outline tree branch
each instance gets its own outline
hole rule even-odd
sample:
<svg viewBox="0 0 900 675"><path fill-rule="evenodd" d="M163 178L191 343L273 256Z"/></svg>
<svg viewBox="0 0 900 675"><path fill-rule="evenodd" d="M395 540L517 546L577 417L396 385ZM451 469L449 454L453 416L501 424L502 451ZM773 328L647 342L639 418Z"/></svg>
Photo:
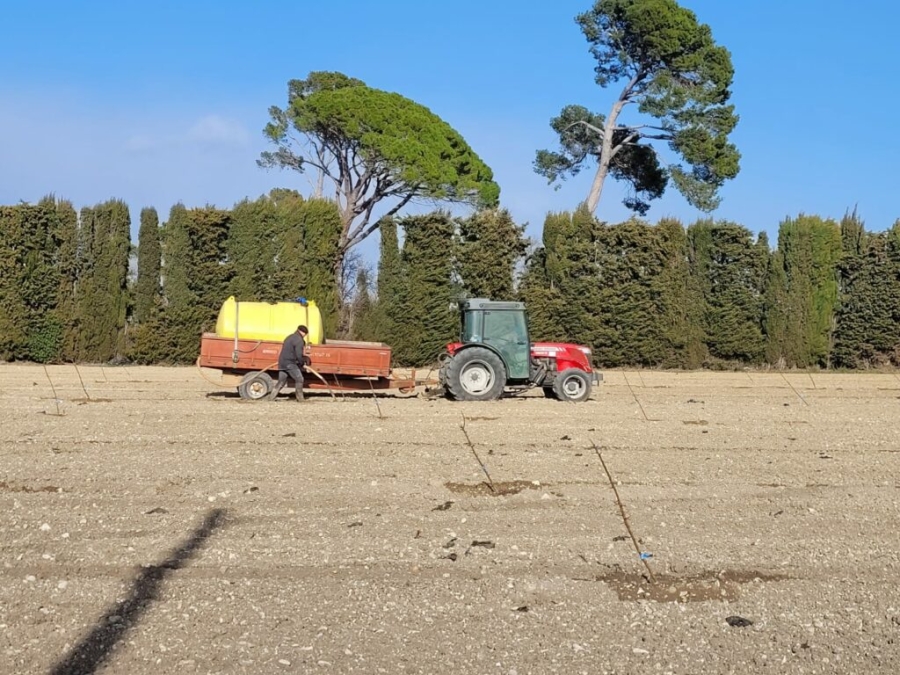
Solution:
<svg viewBox="0 0 900 675"><path fill-rule="evenodd" d="M397 213L411 201L417 194L421 186L416 185L392 208L381 217L386 218L391 217ZM358 228L356 236L350 240L349 246L355 245L373 233L379 227L380 219L362 230L362 227ZM365 221L361 225L366 226Z"/></svg>

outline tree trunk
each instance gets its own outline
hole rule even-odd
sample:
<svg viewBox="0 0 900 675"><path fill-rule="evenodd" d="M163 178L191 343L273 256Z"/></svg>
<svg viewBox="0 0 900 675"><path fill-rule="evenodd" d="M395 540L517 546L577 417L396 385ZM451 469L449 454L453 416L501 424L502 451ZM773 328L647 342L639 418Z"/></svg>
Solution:
<svg viewBox="0 0 900 675"><path fill-rule="evenodd" d="M601 197L604 183L609 171L609 160L606 159L606 153L604 152L596 172L586 204L591 214L595 213Z"/></svg>
<svg viewBox="0 0 900 675"><path fill-rule="evenodd" d="M609 167L614 155L613 148L613 136L616 128L618 117L624 106L633 83L626 88L618 101L613 105L604 128L600 158L595 176L586 204L591 214L595 213L601 197L604 184L609 172Z"/></svg>

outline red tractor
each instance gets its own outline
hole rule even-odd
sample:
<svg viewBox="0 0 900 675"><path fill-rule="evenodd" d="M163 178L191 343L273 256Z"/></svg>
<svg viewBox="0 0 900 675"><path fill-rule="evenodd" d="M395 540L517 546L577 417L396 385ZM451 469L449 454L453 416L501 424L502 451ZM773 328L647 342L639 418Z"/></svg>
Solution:
<svg viewBox="0 0 900 675"><path fill-rule="evenodd" d="M590 397L592 386L602 381L602 376L591 368L591 352L588 347L565 343L530 343L524 303L486 300L470 299L460 302L461 330L460 342L449 344L441 358L439 380L444 391L450 398L462 401L498 400L508 388L517 392L540 386L547 397L572 402L582 402Z"/></svg>

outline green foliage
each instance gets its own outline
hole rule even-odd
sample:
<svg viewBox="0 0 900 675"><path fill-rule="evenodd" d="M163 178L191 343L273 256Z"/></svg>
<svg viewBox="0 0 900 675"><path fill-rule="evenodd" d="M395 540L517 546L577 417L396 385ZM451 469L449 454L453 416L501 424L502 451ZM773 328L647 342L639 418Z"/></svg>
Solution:
<svg viewBox="0 0 900 675"><path fill-rule="evenodd" d="M660 331L664 346L658 365L664 367L698 368L706 361L709 352L704 340L702 324L703 318L703 292L698 279L692 272L690 264L690 244L688 235L680 221L666 218L660 221L655 229L657 244L662 256L662 267L653 280L654 295L659 308Z"/></svg>
<svg viewBox="0 0 900 675"><path fill-rule="evenodd" d="M256 301L275 302L282 299L278 290L279 280L276 276L276 261L278 257L278 247L284 227L283 212L270 197L262 197L254 201L244 200L236 205L232 211L226 249L233 275L230 281L228 295L233 295L240 301ZM299 251L285 251L288 258L295 257Z"/></svg>
<svg viewBox="0 0 900 675"><path fill-rule="evenodd" d="M140 220L138 256L138 276L134 291L135 296L134 319L139 324L151 321L160 309L161 299L160 273L161 267L161 247L159 221L156 209L152 208L145 208L141 211Z"/></svg>
<svg viewBox="0 0 900 675"><path fill-rule="evenodd" d="M841 291L834 338L833 362L837 367L860 368L875 367L891 364L900 365L900 224L896 224L892 230L882 233L867 233L860 218L854 212L845 216L841 222L842 254L839 265Z"/></svg>
<svg viewBox="0 0 900 675"><path fill-rule="evenodd" d="M456 270L462 281L462 286L469 297L479 297L500 300L514 298L514 275L516 266L527 251L527 242L524 235L525 227L516 224L507 210L492 209L479 211L468 217L457 220L458 230L456 239L457 261Z"/></svg>
<svg viewBox="0 0 900 675"><path fill-rule="evenodd" d="M410 200L418 198L466 202L493 207L499 200L499 190L491 171L453 128L425 107L400 95L371 88L359 81L339 73L312 72L307 79L289 81L288 108L270 107L271 121L263 131L277 149L262 154L258 164L263 167L289 168L301 172L313 169L318 175L316 194L321 196L325 179L334 184L341 217L341 237L332 267L338 280L347 251L378 229L378 223L371 223L373 209L382 204L391 204L386 216L397 214Z"/></svg>
<svg viewBox="0 0 900 675"><path fill-rule="evenodd" d="M227 263L226 245L231 213L210 207L188 210L180 204L173 207L164 229L163 250L163 283L165 307L157 333L160 345L157 350L167 362L186 363L195 361L202 333L213 329L218 311L226 296L230 279L230 267ZM148 347L142 351L154 352Z"/></svg>
<svg viewBox="0 0 900 675"><path fill-rule="evenodd" d="M560 317L565 301L558 289L550 284L546 268L547 253L545 247L538 247L527 258L525 269L517 291L518 299L526 304L530 337L532 341L565 341L567 337L566 333L560 322Z"/></svg>
<svg viewBox="0 0 900 675"><path fill-rule="evenodd" d="M543 227L543 247L534 252L529 259L520 289L520 296L528 308L532 341L562 341L575 334L583 336L583 344L595 344L600 340L596 334L599 329L598 316L589 309L598 306L597 296L595 239L598 225L587 209L582 208L573 213L548 214Z"/></svg>
<svg viewBox="0 0 900 675"><path fill-rule="evenodd" d="M119 200L111 200L93 207L83 209L79 231L78 315L80 327L77 354L78 360L98 363L107 362L122 354L128 300L127 282L130 247L130 215L127 205Z"/></svg>
<svg viewBox="0 0 900 675"><path fill-rule="evenodd" d="M0 360L10 360L27 358L26 345L29 315L27 303L19 289L23 259L29 228L27 222L28 218L24 206L2 206L0 210L0 241L3 245L0 251Z"/></svg>
<svg viewBox="0 0 900 675"><path fill-rule="evenodd" d="M617 366L629 364L642 365L656 364L666 359L658 316L656 280L663 267L662 251L655 240L656 234L652 227L644 221L634 219L598 231L595 283L597 291L590 307L583 307L580 312L590 313L599 318L599 330L590 341L596 357L601 363ZM580 341L583 335L576 333L571 338Z"/></svg>
<svg viewBox="0 0 900 675"><path fill-rule="evenodd" d="M734 223L705 221L697 222L688 228L691 268L701 294L703 304L702 327L705 344L713 358L728 361L756 363L762 360L765 350L762 330L765 286L769 252L766 240L755 242L749 230Z"/></svg>
<svg viewBox="0 0 900 675"><path fill-rule="evenodd" d="M593 161L600 164L605 156L610 157L607 170L614 179L628 184L630 191L624 202L628 208L640 214L645 214L650 208L649 202L662 196L667 186L669 174L659 163L657 155L649 145L638 144L626 128L614 129L611 136L611 149L604 154L602 146L602 136L605 132L606 119L604 115L591 112L582 105L568 105L563 108L560 115L551 119L550 126L559 136L561 148L559 152L543 150L538 151L535 163L535 171L547 178L550 183L559 182L578 175Z"/></svg>
<svg viewBox="0 0 900 675"><path fill-rule="evenodd" d="M699 23L694 13L672 0L597 0L591 9L576 17L596 62L595 81L602 87L625 82L608 115L593 113L583 106L568 106L550 123L561 139L559 151L538 151L534 169L553 183L578 174L588 161L597 162L597 173L587 204L591 213L596 209L606 175L628 182L633 190L624 204L639 213L646 213L650 200L660 197L670 179L691 205L709 212L719 204L717 193L725 181L738 175L740 155L728 138L739 120L728 100L734 74L729 51L715 43L709 26ZM634 103L640 113L655 119L655 124L624 125L618 119L626 105ZM663 167L651 141L662 141L683 160Z"/></svg>
<svg viewBox="0 0 900 675"><path fill-rule="evenodd" d="M57 268L59 276L59 283L56 301L56 317L61 329L59 358L64 361L74 361L77 357L80 325L76 292L78 281L78 231L79 227L78 214L70 201L56 201L48 198L48 202L53 203L57 211L58 221L57 237L59 244L57 255Z"/></svg>
<svg viewBox="0 0 900 675"><path fill-rule="evenodd" d="M838 266L842 251L841 231L836 222L802 214L798 218L785 220L779 228L778 249L770 271L767 291L766 330L769 340L767 355L771 363L794 367L829 366L835 317L839 304Z"/></svg>
<svg viewBox="0 0 900 675"><path fill-rule="evenodd" d="M27 340L27 353L30 360L40 363L54 362L60 359L64 330L63 325L54 312L50 312L33 320Z"/></svg>
<svg viewBox="0 0 900 675"><path fill-rule="evenodd" d="M315 299L323 314L323 322L326 335L335 335L339 327L341 298L338 282L340 269L335 269L340 243L341 225L340 216L333 202L322 199L313 199L305 202L301 220L298 224L299 230L303 234L301 259L304 276L303 285L290 287L285 291L292 293L297 290L302 290L310 299Z"/></svg>
<svg viewBox="0 0 900 675"><path fill-rule="evenodd" d="M316 301L322 312L326 335L334 336L338 330L339 312L339 293L333 266L338 251L341 228L340 215L334 203L320 199L305 200L298 192L287 190L275 190L255 201L244 200L233 209L226 247L233 274L229 286L231 294L243 301L283 301L303 296Z"/></svg>
<svg viewBox="0 0 900 675"><path fill-rule="evenodd" d="M364 328L365 339L383 341L392 344L398 326L402 324L403 318L398 303L404 288L403 269L400 252L397 221L392 218L384 218L379 222L380 234L380 253L375 298Z"/></svg>
<svg viewBox="0 0 900 675"><path fill-rule="evenodd" d="M400 260L403 276L389 312L392 324L396 329L392 339L394 360L401 365L421 366L434 362L446 344L452 341L458 333L458 314L452 311L450 306L459 298L459 290L453 281L453 257L450 242L455 231L450 215L440 212L404 218L401 223L405 237Z"/></svg>

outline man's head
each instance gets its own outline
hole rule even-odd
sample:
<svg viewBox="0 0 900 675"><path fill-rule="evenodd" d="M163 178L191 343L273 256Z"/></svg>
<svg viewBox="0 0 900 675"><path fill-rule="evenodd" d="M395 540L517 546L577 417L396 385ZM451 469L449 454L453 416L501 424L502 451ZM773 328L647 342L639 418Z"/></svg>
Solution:
<svg viewBox="0 0 900 675"><path fill-rule="evenodd" d="M308 334L308 329L305 325L302 325L298 326L297 331L301 336L305 338Z"/></svg>

